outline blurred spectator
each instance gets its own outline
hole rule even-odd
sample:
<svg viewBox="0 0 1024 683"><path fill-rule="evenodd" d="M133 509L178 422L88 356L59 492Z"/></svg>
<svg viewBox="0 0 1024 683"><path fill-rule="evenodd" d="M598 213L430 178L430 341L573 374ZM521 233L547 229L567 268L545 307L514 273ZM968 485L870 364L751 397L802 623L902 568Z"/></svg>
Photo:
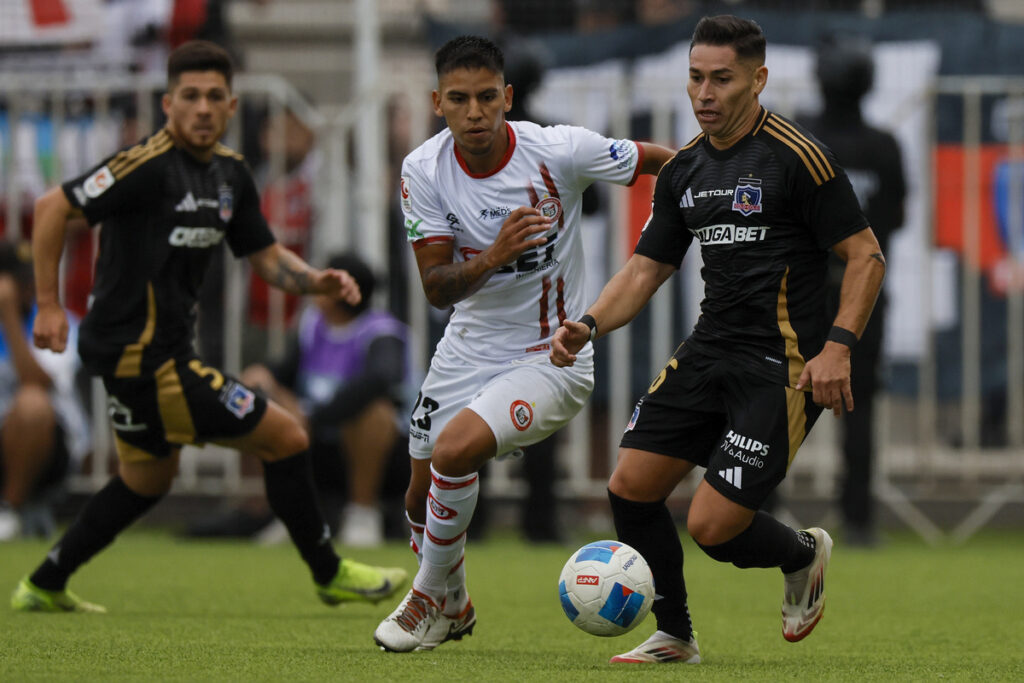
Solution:
<svg viewBox="0 0 1024 683"><path fill-rule="evenodd" d="M56 529L51 506L69 472L76 469L90 448L88 420L74 388L80 362L77 353L58 354L35 348L32 343L32 327L36 312L28 243L16 248L12 242L0 242L0 542L20 536L49 537ZM77 345L77 321L70 318L68 344Z"/></svg>
<svg viewBox="0 0 1024 683"><path fill-rule="evenodd" d="M816 75L825 103L820 116L798 120L831 149L844 167L884 255L891 235L903 225L906 188L899 145L891 134L868 125L862 117L861 102L873 85L874 68L871 46L865 41L847 37L822 42L817 53ZM873 398L878 388L883 332L886 313L886 296L883 288L863 335L853 350L851 382L856 410L844 415L841 428L844 466L841 497L841 509L847 543L869 545L876 543L874 504L871 493L872 463L875 455ZM834 316L839 307L839 291L844 269L844 263L832 253L829 262L829 317Z"/></svg>
<svg viewBox="0 0 1024 683"><path fill-rule="evenodd" d="M402 469L406 464L410 382L406 326L388 313L370 309L376 279L368 265L352 252L333 256L327 266L347 270L359 284L363 297L356 307L317 296L315 305L302 310L296 336L282 362L269 366L257 363L246 368L241 375L242 382L259 390L295 415L310 434L315 478L326 506L344 501L338 542L352 546L372 546L384 541L384 519L380 492L390 474L403 486ZM197 536L250 535L272 519L263 499L248 501L242 509L229 512L226 516L192 525L190 533ZM260 534L266 540L275 540L274 526ZM394 506L400 516L402 503L396 500Z"/></svg>

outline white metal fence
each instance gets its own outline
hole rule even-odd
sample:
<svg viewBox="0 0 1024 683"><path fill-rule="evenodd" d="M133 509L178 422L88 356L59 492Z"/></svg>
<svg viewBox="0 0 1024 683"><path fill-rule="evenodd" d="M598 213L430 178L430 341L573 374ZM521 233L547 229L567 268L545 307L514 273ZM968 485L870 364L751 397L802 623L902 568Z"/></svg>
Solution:
<svg viewBox="0 0 1024 683"><path fill-rule="evenodd" d="M973 501L975 507L951 533L965 539L1008 503L1024 502L1024 288L1009 289L1005 330L1007 351L1005 447L982 448L983 337L989 334L979 313L984 276L975 268L964 267L956 286L961 352L955 363L937 353L934 341L939 330L930 315L921 315L923 345L917 357L900 361L911 368L917 380L911 393L887 392L879 397L876 493L880 501L926 539L936 540L945 533L920 509L923 500ZM160 124L155 107L163 84L156 78L101 75L68 79L0 73L6 126L0 129L0 187L8 238L18 237L17 227L34 194L114 151L130 109L139 135ZM282 79L270 76L239 75L235 86L243 101L262 101L271 113L289 109L315 132L324 158L318 185L319 217L311 252L314 264L337 247L354 246L379 269L387 263L388 211L396 181L380 161L388 152L384 126L365 128L368 117L383 121L387 102L399 101L408 113L408 136L414 145L428 137L432 123L428 83L410 81L409 75L391 74L385 89L366 93L358 105L337 110L313 107ZM693 256L689 255L676 285L663 287L650 304L650 333L644 337L623 329L612 334L606 344L605 391L562 432L558 453L564 474L558 489L566 499L602 498L621 430L636 398L634 387L645 384L661 367L679 340L671 325L673 306L692 308L696 298ZM900 116L924 112L924 120L933 122L938 96L953 100L962 117L964 260L976 263L981 241L982 172L980 162L987 103L994 99L1006 106L1005 148L1012 163L1024 159L1024 79L942 78L931 85L924 96L910 99ZM834 422L825 414L801 450L781 491L787 500L834 499L839 465ZM262 483L243 478L234 451L187 448L175 492L232 495L260 489ZM650 83L612 77L581 92L560 94L570 103L607 97L607 132L626 138L636 89ZM225 367L233 373L240 369L246 290L244 265L228 258L225 299ZM113 458L102 386L94 380L91 399L94 419L94 458L73 483L78 490L92 490L107 481ZM586 236L604 242L605 263L593 269L605 278L627 259L629 248L619 236L625 213L625 189L608 187L607 230ZM411 253L406 249L409 311L414 353L424 368L429 355L428 310ZM921 310L930 312L936 291L934 215L923 219L928 228L914 245L919 257L911 281L917 289ZM677 97L648 100L653 140L678 145L676 122L690 116ZM1011 164L1010 258L1022 271L1024 255L1021 163ZM493 463L487 486L492 495L518 497L525 491L514 462ZM43 169L26 140L27 129L42 120L48 121L52 160ZM929 150L906 170L928 198L923 207L930 213L934 171ZM280 349L285 335L280 299L272 304L268 354ZM959 372L962 379L957 397L940 397L939 382L947 372ZM283 140L269 145L271 178L283 175ZM237 148L247 133L245 117L237 117L226 142ZM71 127L85 120L83 153L72 154ZM635 369L634 355L642 349L650 359L650 368ZM69 115L75 101L88 112L83 120ZM662 83L661 92L671 93L683 87L675 81ZM945 438L950 424L959 425L957 441Z"/></svg>

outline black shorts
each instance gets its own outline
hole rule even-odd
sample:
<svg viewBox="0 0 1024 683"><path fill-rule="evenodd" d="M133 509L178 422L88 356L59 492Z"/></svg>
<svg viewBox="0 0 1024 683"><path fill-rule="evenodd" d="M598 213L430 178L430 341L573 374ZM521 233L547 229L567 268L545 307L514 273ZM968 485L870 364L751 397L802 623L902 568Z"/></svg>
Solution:
<svg viewBox="0 0 1024 683"><path fill-rule="evenodd" d="M684 459L706 468L705 480L728 499L750 509L757 509L785 476L792 459L823 409L813 403L811 394L778 384L747 370L733 359L707 356L687 348L684 344L678 348L670 361L637 403L619 447L643 450Z"/></svg>
<svg viewBox="0 0 1024 683"><path fill-rule="evenodd" d="M33 485L29 495L31 499L63 481L68 474L70 462L70 456L68 451L66 433L59 422L55 425L53 434L54 444L50 460ZM3 489L5 467L0 466L0 489ZM0 463L2 463L4 455L1 445L0 448Z"/></svg>
<svg viewBox="0 0 1024 683"><path fill-rule="evenodd" d="M169 456L179 446L241 437L253 431L267 410L267 400L234 378L203 364L196 355L167 359L153 374L130 378L102 377L108 395L107 406L115 436L115 442L119 458L128 462Z"/></svg>

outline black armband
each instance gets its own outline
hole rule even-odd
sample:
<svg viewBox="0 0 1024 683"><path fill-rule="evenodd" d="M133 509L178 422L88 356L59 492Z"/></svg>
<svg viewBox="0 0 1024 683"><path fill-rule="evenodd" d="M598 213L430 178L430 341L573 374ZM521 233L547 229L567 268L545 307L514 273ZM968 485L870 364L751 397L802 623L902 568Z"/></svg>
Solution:
<svg viewBox="0 0 1024 683"><path fill-rule="evenodd" d="M597 328L596 321L592 315L589 314L585 314L577 321L588 326L590 329L589 341L593 342L597 334Z"/></svg>
<svg viewBox="0 0 1024 683"><path fill-rule="evenodd" d="M851 331L838 326L832 326L827 336L827 340L848 346L852 350L858 340L857 335Z"/></svg>

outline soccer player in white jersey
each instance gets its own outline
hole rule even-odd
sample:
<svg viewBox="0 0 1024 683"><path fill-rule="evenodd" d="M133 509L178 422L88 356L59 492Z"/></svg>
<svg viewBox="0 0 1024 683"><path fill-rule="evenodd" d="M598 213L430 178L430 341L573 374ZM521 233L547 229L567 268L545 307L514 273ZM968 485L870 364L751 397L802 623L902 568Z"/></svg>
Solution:
<svg viewBox="0 0 1024 683"><path fill-rule="evenodd" d="M465 35L447 42L436 54L438 85L432 96L436 115L444 117L448 127L406 156L402 169L401 202L427 299L437 308L455 308L436 350L410 420L411 479L405 502L420 568L405 600L375 629L374 640L386 650L400 652L428 649L470 634L477 618L465 586L464 539L480 490L478 472L487 460L540 441L567 423L582 407L593 387L592 351L588 346L572 368L556 368L546 361L550 338L563 320L579 317L585 309L584 262L580 231L581 194L595 179L630 185L640 173L656 174L675 152L654 144L610 139L583 128L505 121L514 92L504 80L502 52L490 40Z"/></svg>

